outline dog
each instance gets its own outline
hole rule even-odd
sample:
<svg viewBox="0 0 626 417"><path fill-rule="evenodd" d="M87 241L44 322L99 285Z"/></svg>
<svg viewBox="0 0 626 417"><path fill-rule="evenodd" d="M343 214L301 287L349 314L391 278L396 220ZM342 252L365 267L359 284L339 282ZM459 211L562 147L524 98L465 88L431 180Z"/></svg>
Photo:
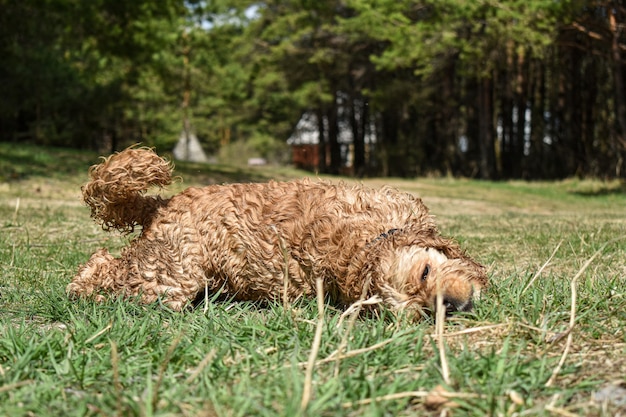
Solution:
<svg viewBox="0 0 626 417"><path fill-rule="evenodd" d="M474 300L488 284L485 268L470 258L454 241L439 234L434 218L420 199L389 187L378 189L304 179L282 182L218 185L188 189L170 198L145 194L150 187L165 187L172 182L173 165L148 148L132 147L106 158L89 169L90 181L82 187L84 200L91 210L91 216L106 230L116 229L128 235L141 225L141 231L116 259L104 248L96 251L66 287L70 297L92 297L100 301L110 295L134 298L143 303L161 302L173 310L181 310L207 291L235 300L294 301L300 297L316 296L316 279L322 279L324 294L330 302L344 308L374 295L391 311L408 313L418 318L435 311L437 294L441 294L447 313L472 310Z"/></svg>

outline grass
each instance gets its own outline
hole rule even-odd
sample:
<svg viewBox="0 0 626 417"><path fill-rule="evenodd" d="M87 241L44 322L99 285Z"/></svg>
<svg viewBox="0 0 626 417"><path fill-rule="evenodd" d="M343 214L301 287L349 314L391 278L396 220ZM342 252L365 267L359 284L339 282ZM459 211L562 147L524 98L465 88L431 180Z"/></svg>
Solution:
<svg viewBox="0 0 626 417"><path fill-rule="evenodd" d="M95 154L34 147L16 148L0 144L0 415L23 416L55 415L224 416L402 416L417 415L510 416L575 415L608 416L626 413L622 391L605 403L592 402L594 394L608 385L626 385L626 199L623 184L572 180L551 183L489 182L444 179L366 180L373 187L387 183L420 195L438 218L443 233L457 238L470 253L489 268L492 284L472 313L452 318L439 330L432 322L412 323L385 312L353 320L327 304L319 317L317 300L304 300L286 310L279 304L262 307L251 303L209 302L184 313L173 313L157 305L143 306L117 300L98 305L87 301L72 302L64 296L64 288L82 262L98 247L105 246L116 252L128 239L102 232L89 218L87 209L80 204L80 188L89 165L97 161ZM260 180L304 175L295 171L176 164L186 182L173 186L173 191L199 183ZM310 390L310 400L302 407L304 391Z"/></svg>

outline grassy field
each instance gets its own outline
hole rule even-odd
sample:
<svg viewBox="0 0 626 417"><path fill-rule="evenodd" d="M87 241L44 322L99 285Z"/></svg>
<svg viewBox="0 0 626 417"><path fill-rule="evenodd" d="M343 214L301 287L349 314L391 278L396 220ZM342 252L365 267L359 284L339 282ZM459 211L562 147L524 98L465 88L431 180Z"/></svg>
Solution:
<svg viewBox="0 0 626 417"><path fill-rule="evenodd" d="M118 251L130 239L106 233L93 223L79 197L88 166L97 161L95 154L40 148L21 148L0 144L0 415L15 416L127 416L297 416L487 416L603 416L626 415L626 191L623 184L574 180L544 183L506 182L497 183L455 179L363 180L368 186L390 184L421 196L438 219L443 234L456 237L474 258L487 265L492 283L473 313L455 316L438 329L432 322L412 323L385 312L376 317L342 317L342 312L326 304L320 317L317 300L305 300L286 310L280 304L261 307L251 303L208 302L181 314L155 306L140 306L119 300L97 305L88 301L70 302L63 290L81 263L99 246ZM173 193L189 185L305 176L289 169L259 168L255 169L177 164L177 173L186 180L172 187ZM319 347L313 346L317 327L322 331Z"/></svg>

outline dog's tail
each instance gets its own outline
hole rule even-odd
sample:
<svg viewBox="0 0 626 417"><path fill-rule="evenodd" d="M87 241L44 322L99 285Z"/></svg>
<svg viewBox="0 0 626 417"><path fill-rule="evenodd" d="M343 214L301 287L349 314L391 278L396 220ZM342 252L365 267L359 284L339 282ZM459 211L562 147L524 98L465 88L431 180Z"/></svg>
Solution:
<svg viewBox="0 0 626 417"><path fill-rule="evenodd" d="M131 233L136 225L148 226L156 210L168 201L158 196L145 196L145 191L152 186L164 187L172 182L171 174L173 167L171 163L160 157L152 149L132 147L123 151L104 158L103 162L90 168L89 173L91 180L81 188L84 200L91 210L91 215L105 230L116 229L124 233Z"/></svg>

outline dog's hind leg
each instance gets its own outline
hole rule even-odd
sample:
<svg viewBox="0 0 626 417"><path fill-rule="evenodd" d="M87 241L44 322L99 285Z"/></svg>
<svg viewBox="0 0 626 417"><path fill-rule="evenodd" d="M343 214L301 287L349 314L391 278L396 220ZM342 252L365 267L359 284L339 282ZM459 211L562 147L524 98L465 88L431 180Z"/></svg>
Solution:
<svg viewBox="0 0 626 417"><path fill-rule="evenodd" d="M126 270L126 277L123 284L128 295L140 295L143 303L150 303L159 300L173 310L180 310L186 305L194 300L199 292L203 291L206 280L206 272L202 262L203 256L203 246L196 244L190 244L187 236L178 234L174 236L165 228L159 228L143 235L123 251L121 258Z"/></svg>
<svg viewBox="0 0 626 417"><path fill-rule="evenodd" d="M142 303L151 303L157 301L161 301L170 308L179 311L189 302L193 301L200 289L200 283L204 281L204 275L198 268L190 267L189 263L191 256L187 258L187 262L181 262L180 254L162 250L158 252L142 250L145 245L136 243L144 241L139 240L124 250L120 258L115 258L105 249L100 249L93 254L87 263L80 268L78 273L67 287L66 292L73 297L92 297L97 301L103 301L106 296L139 297Z"/></svg>

